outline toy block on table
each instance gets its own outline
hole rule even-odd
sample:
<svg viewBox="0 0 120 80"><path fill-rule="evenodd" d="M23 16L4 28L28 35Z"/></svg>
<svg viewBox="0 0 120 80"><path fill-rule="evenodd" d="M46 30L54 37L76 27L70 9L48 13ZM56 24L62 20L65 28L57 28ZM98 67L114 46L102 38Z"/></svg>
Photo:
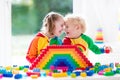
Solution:
<svg viewBox="0 0 120 80"><path fill-rule="evenodd" d="M50 46L47 46L45 50L43 51L42 52L34 61L30 67L30 69L36 68L43 69L49 69L51 65L55 66L56 67L63 67L67 66L69 70L70 69L71 69L73 70L77 68L85 68L89 66L93 66L92 64L86 57L76 46L68 45L54 45Z"/></svg>

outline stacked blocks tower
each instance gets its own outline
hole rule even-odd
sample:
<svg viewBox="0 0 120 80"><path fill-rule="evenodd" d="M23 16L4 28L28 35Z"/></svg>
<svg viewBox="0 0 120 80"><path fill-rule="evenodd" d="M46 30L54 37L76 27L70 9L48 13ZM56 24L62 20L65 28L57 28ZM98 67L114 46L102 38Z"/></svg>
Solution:
<svg viewBox="0 0 120 80"><path fill-rule="evenodd" d="M93 66L92 64L86 57L76 46L68 45L61 45L63 46L59 45L53 45L51 46L47 46L47 48L42 51L40 55L36 58L30 67L30 69L38 68L41 69L50 69L51 64L52 65L56 67L68 67L68 69L72 69L73 70L77 68L85 68L89 66Z"/></svg>
<svg viewBox="0 0 120 80"><path fill-rule="evenodd" d="M118 39L120 42L120 25L119 23L118 34Z"/></svg>
<svg viewBox="0 0 120 80"><path fill-rule="evenodd" d="M95 37L95 43L103 43L104 42L103 35L102 28L98 28L97 31L97 33Z"/></svg>

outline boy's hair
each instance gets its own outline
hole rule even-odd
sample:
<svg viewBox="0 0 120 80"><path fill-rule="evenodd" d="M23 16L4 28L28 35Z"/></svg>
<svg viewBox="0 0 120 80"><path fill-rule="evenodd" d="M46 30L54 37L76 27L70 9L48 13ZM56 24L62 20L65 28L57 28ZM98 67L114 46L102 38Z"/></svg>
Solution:
<svg viewBox="0 0 120 80"><path fill-rule="evenodd" d="M81 25L82 29L82 33L84 33L86 30L86 26L85 22L83 18L77 15L73 14L67 14L64 18L65 21L70 21L72 24L77 25Z"/></svg>
<svg viewBox="0 0 120 80"><path fill-rule="evenodd" d="M55 28L55 20L56 22L59 18L63 18L64 17L60 14L55 12L50 12L44 17L43 22L42 29L43 31L47 30L47 32L51 35L53 35L53 32Z"/></svg>

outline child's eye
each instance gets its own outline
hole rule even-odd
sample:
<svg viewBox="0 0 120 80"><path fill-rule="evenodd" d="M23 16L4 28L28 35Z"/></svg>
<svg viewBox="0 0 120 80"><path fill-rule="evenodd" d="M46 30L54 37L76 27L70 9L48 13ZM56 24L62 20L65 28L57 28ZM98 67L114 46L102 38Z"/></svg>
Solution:
<svg viewBox="0 0 120 80"><path fill-rule="evenodd" d="M68 26L65 27L68 28Z"/></svg>

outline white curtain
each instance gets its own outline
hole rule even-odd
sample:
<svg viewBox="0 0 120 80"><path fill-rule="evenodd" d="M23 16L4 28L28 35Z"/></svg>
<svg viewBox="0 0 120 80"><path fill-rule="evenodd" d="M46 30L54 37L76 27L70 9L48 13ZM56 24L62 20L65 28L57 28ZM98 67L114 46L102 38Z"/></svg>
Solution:
<svg viewBox="0 0 120 80"><path fill-rule="evenodd" d="M120 57L119 59L120 53L120 41L118 40L120 37L120 35L118 34L120 31L120 0L73 0L73 13L81 16L84 18L87 24L87 30L85 34L86 34L93 38L94 41L94 39L96 34L97 28L102 27L103 29L103 37L105 40L105 46L106 44L106 43L112 47L113 51L113 52L107 55L108 54L96 55L94 53L90 52L89 57L90 61L94 63L97 61L98 62L100 62L104 64L113 62L120 62ZM103 43L102 47L104 45Z"/></svg>
<svg viewBox="0 0 120 80"><path fill-rule="evenodd" d="M0 65L6 65L11 64L11 1L9 0L0 0Z"/></svg>
<svg viewBox="0 0 120 80"><path fill-rule="evenodd" d="M120 22L120 0L73 0L73 13L78 14L79 14L79 15L84 17L87 23L87 29L86 34L90 35L93 39L95 37L96 31L98 27L102 27L103 29L103 34L106 42L110 42L117 41L118 39L118 34Z"/></svg>

